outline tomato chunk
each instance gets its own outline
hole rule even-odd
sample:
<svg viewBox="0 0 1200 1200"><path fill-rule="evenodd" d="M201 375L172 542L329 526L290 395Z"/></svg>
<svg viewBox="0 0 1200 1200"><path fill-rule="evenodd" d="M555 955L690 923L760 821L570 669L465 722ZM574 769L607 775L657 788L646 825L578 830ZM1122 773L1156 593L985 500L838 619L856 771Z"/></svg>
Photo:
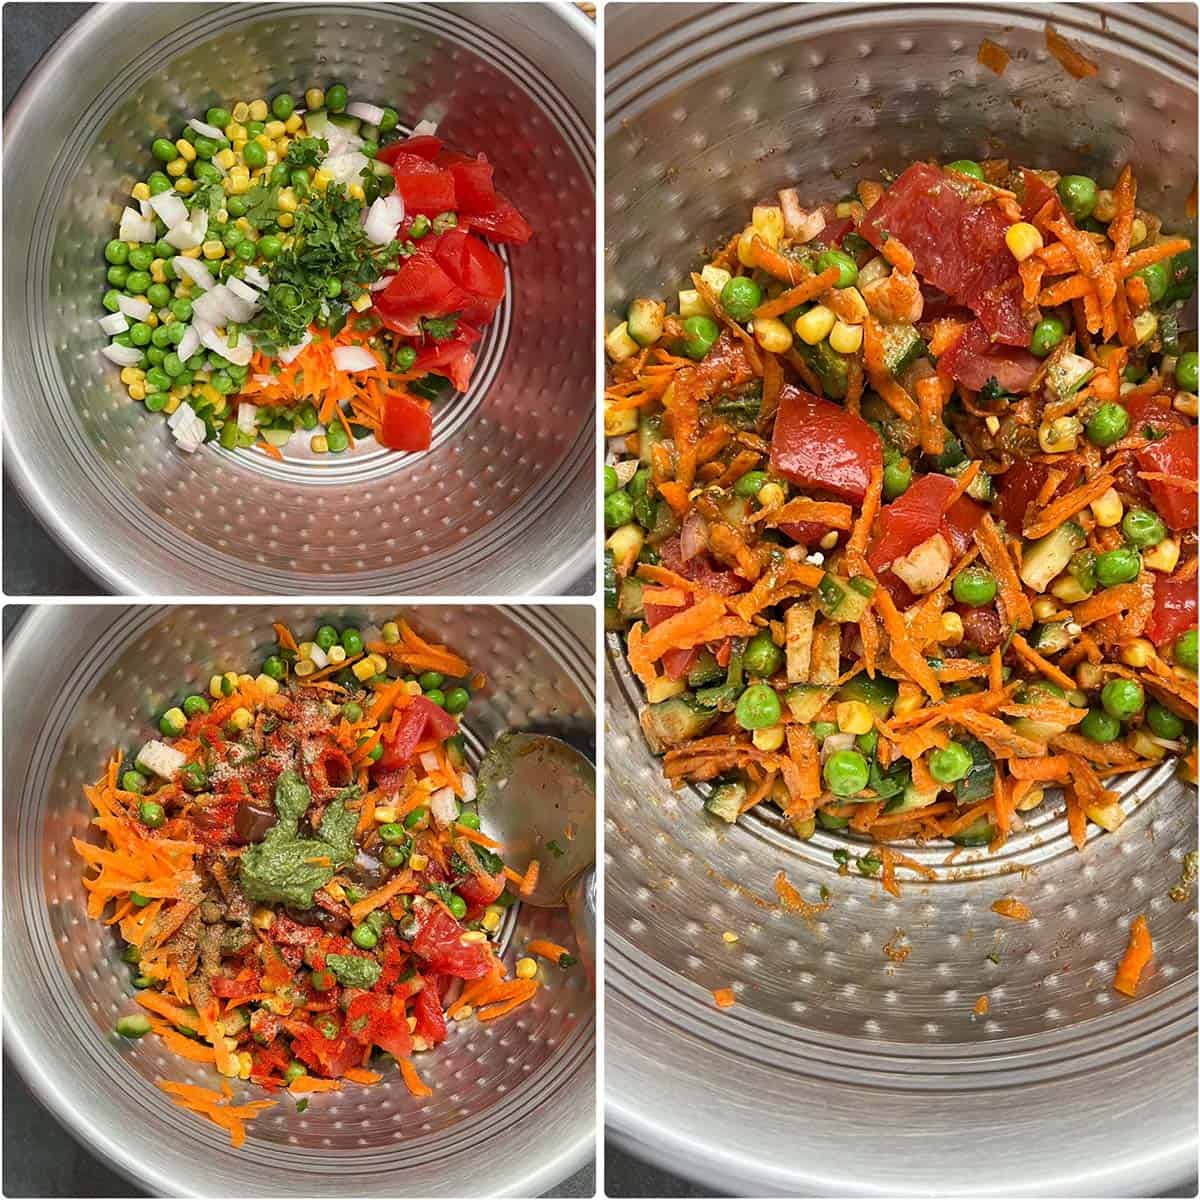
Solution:
<svg viewBox="0 0 1200 1200"><path fill-rule="evenodd" d="M434 906L428 911L412 944L413 953L427 962L434 971L464 979L480 978L489 970L490 956L481 943L464 944L461 940L462 928L456 920L439 907Z"/></svg>
<svg viewBox="0 0 1200 1200"><path fill-rule="evenodd" d="M472 228L480 231L492 241L522 245L528 242L533 235L533 229L513 203L500 193L496 192L495 206L490 213L469 215L466 219Z"/></svg>
<svg viewBox="0 0 1200 1200"><path fill-rule="evenodd" d="M1196 626L1200 620L1198 612L1197 576L1182 580L1156 575L1155 582L1155 605L1145 631L1147 636L1159 647L1169 644L1183 632Z"/></svg>
<svg viewBox="0 0 1200 1200"><path fill-rule="evenodd" d="M1197 427L1178 428L1166 437L1145 447L1136 454L1140 471L1179 477L1183 481L1196 481L1198 465ZM1158 513L1172 530L1192 529L1197 525L1198 516L1197 493L1195 489L1165 480L1146 480L1146 484Z"/></svg>
<svg viewBox="0 0 1200 1200"><path fill-rule="evenodd" d="M460 328L458 336L449 340L429 343L418 351L412 370L437 374L449 379L457 391L467 391L476 358L470 346L479 336L473 331L467 332Z"/></svg>
<svg viewBox="0 0 1200 1200"><path fill-rule="evenodd" d="M844 499L861 502L867 490L873 468L882 468L882 447L878 435L864 420L843 408L788 384L782 390L773 433L770 463L773 472L802 487L830 492Z"/></svg>
<svg viewBox="0 0 1200 1200"><path fill-rule="evenodd" d="M939 532L944 536L956 555L963 553L970 544L972 533L984 514L984 508L962 495L947 511L946 504L957 483L946 475L934 474L918 478L900 498L882 508L879 520L879 533L868 553L868 561L873 569L878 569L904 555Z"/></svg>
<svg viewBox="0 0 1200 1200"><path fill-rule="evenodd" d="M384 752L377 765L381 771L392 770L405 765L410 761L418 745L431 735L441 741L457 732L458 726L454 718L423 696L417 696L402 710L395 737L390 740L383 740Z"/></svg>
<svg viewBox="0 0 1200 1200"><path fill-rule="evenodd" d="M417 154L402 152L393 153L390 159L397 191L403 199L406 211L427 214L434 214L455 210L457 202L454 176L448 169L444 169Z"/></svg>
<svg viewBox="0 0 1200 1200"><path fill-rule="evenodd" d="M441 139L427 134L394 141L382 147L377 154L378 160L390 165L409 156L419 157L431 163L436 161L443 147Z"/></svg>
<svg viewBox="0 0 1200 1200"><path fill-rule="evenodd" d="M469 296L431 253L422 250L402 263L387 287L374 295L374 309L384 324L399 333L415 336L420 330L419 322L421 317L442 317L461 310Z"/></svg>
<svg viewBox="0 0 1200 1200"><path fill-rule="evenodd" d="M992 341L982 321L976 320L970 324L957 341L943 353L937 364L939 372L959 381L972 390L979 391L992 377L1006 392L1019 393L1025 391L1039 368L1039 361L1028 351L1017 347L997 344Z"/></svg>

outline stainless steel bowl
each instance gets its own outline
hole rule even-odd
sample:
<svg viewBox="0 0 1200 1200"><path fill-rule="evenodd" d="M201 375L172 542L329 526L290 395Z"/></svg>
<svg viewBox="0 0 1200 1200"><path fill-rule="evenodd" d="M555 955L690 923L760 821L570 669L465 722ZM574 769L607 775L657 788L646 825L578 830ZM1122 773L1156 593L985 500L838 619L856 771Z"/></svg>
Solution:
<svg viewBox="0 0 1200 1200"><path fill-rule="evenodd" d="M8 115L5 141L4 402L6 464L28 504L79 563L115 592L159 594L561 594L593 568L594 474L594 35L591 22L569 4L109 4L97 5L57 44L24 87ZM314 456L289 448L283 465L256 451L179 453L162 420L128 398L113 367L98 354L104 340L95 323L104 286L101 252L134 182L148 171L149 142L210 105L343 79L355 95L397 105L406 124L432 118L451 145L490 153L498 180L538 231L530 245L505 250L510 291L483 342L471 389L438 407L431 451L400 456L366 444L350 454Z"/></svg>
<svg viewBox="0 0 1200 1200"><path fill-rule="evenodd" d="M418 1064L434 1095L415 1101L394 1075L376 1087L316 1097L303 1115L287 1097L253 1123L244 1149L232 1151L225 1132L171 1105L153 1081L164 1077L212 1086L212 1072L168 1054L155 1037L129 1043L112 1035L113 1020L130 1005L129 973L110 929L88 919L72 837L86 835L90 813L80 791L114 746L129 746L151 735L151 719L184 688L201 689L212 672L260 659L273 640L272 619L307 628L326 618L364 623L390 619L394 608L48 607L31 612L6 647L4 731L4 1046L39 1099L92 1151L154 1195L326 1196L539 1195L590 1158L594 1141L594 997L583 970L547 972L535 1000L507 1019L454 1025L450 1039ZM440 606L406 610L418 628L453 645L489 677L489 686L471 706L465 733L474 759L503 728L552 727L585 746L594 739L594 618L591 608ZM518 906L508 932L508 958L532 936L570 939L566 911Z"/></svg>
<svg viewBox="0 0 1200 1200"><path fill-rule="evenodd" d="M908 852L937 870L937 883L905 882L900 901L882 894L878 882L836 874L834 834L799 843L756 815L731 828L705 818L696 791L670 792L637 727L641 691L610 640L607 665L606 1002L607 1121L619 1144L658 1164L731 1194L1155 1195L1195 1178L1197 1129L1195 904L1168 900L1184 853L1196 847L1195 792L1162 769L1123 784L1126 826L1074 852L1059 817L1042 816L994 858L976 851L945 867L946 846ZM1143 203L1182 223L1196 167L1195 9L1184 6L845 4L784 6L610 4L607 9L607 305L616 314L637 294L671 294L703 251L744 223L750 204L791 183L819 199L835 197L860 177L919 158L1002 155L1036 165L1077 167L1110 179L1127 156L1136 166ZM1110 989L1132 915L1146 912L1155 942L1154 965L1133 1002ZM1048 19L1101 64L1095 80L1075 83L1045 53L1042 25ZM810 923L778 910L771 879L781 868L810 901L827 885L832 907ZM983 35L1005 44L1014 59L1001 79L975 63ZM1019 925L989 911L993 900L1012 893L1029 903L1035 919ZM733 985L737 1006L716 1010L709 990ZM989 1015L973 1018L972 1007L986 993Z"/></svg>

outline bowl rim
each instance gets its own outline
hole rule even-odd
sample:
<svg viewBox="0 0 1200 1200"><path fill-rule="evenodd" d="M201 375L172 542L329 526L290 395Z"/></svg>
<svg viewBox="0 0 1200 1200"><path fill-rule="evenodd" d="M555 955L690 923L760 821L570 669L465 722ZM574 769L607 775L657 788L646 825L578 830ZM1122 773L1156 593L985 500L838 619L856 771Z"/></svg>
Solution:
<svg viewBox="0 0 1200 1200"><path fill-rule="evenodd" d="M111 594L136 596L151 594L132 571L96 552L84 535L71 524L59 506L49 503L35 467L23 453L18 443L7 437L8 419L0 412L3 472L39 525L81 570ZM129 0L112 0L89 8L61 35L31 69L4 113L6 149L37 131L31 128L41 93L52 89L60 60L91 40L97 30L129 6ZM582 582L589 593L594 586L594 546L589 539L557 563L533 561L524 594L550 597L571 594ZM582 37L595 54L597 38L596 24L568 0L543 0L538 6L552 19L560 20L574 33ZM595 112L580 115L594 127ZM594 153L598 151L599 137L596 131ZM451 6L470 8L470 3Z"/></svg>
<svg viewBox="0 0 1200 1200"><path fill-rule="evenodd" d="M36 1054L16 1022L8 1020L7 992L0 994L4 1054L35 1098L80 1144L131 1183L149 1189L152 1195L167 1196L201 1195L205 1193L181 1191L177 1182L161 1171L146 1169L132 1148L81 1122L69 1095L51 1088L39 1072ZM568 1144L551 1143L522 1180L512 1179L491 1195L538 1196L553 1188L595 1159L595 1146L599 1125L593 1112L593 1127ZM94 603L79 605L30 605L3 641L3 672L30 668L36 663L39 646L60 612L66 609L142 607L149 617L177 607L163 604L140 605L130 602L112 604ZM594 1031L591 1058L593 1069L592 1085L596 1086L595 1065L598 1060L598 1036L602 1001L598 988L594 993ZM406 601L406 608L439 607L442 601ZM552 607L491 605L496 608ZM261 608L265 616L270 605L243 605ZM6 775L12 760L6 758L4 766ZM338 603L353 607L351 602L338 598Z"/></svg>

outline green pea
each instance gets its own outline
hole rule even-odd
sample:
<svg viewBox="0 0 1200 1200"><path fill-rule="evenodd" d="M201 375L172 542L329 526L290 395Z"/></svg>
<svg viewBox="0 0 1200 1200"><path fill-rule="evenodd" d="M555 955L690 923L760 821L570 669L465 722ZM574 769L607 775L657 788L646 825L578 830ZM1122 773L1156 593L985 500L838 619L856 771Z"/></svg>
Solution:
<svg viewBox="0 0 1200 1200"><path fill-rule="evenodd" d="M351 935L352 942L361 949L370 950L377 946L379 939L376 931L366 924L361 924L354 928Z"/></svg>
<svg viewBox="0 0 1200 1200"><path fill-rule="evenodd" d="M247 132L248 138L254 139L265 132L265 121L249 120L244 123Z"/></svg>
<svg viewBox="0 0 1200 1200"><path fill-rule="evenodd" d="M347 654L352 656L361 653L365 647L360 631L353 627L348 627L341 633L341 643Z"/></svg>
<svg viewBox="0 0 1200 1200"><path fill-rule="evenodd" d="M1096 182L1089 177L1078 175L1068 175L1060 179L1057 190L1064 207L1071 217L1078 222L1090 217L1096 205L1098 191Z"/></svg>
<svg viewBox="0 0 1200 1200"><path fill-rule="evenodd" d="M266 149L259 143L253 140L247 142L241 153L246 165L254 170L265 166L267 160Z"/></svg>
<svg viewBox="0 0 1200 1200"><path fill-rule="evenodd" d="M782 712L780 701L776 692L766 684L753 684L744 691L738 701L735 710L736 719L743 729L752 730L767 728L778 723L781 718Z"/></svg>
<svg viewBox="0 0 1200 1200"><path fill-rule="evenodd" d="M113 239L105 245L104 256L111 265L123 265L128 261L129 249L126 243L118 239Z"/></svg>
<svg viewBox="0 0 1200 1200"><path fill-rule="evenodd" d="M470 692L464 687L455 687L448 690L445 694L444 708L450 714L457 715L463 712L468 706L470 699Z"/></svg>
<svg viewBox="0 0 1200 1200"><path fill-rule="evenodd" d="M419 675L417 681L423 691L428 691L432 689L439 688L445 683L445 677L441 672L429 671Z"/></svg>
<svg viewBox="0 0 1200 1200"><path fill-rule="evenodd" d="M1095 568L1097 580L1102 587L1110 587L1129 582L1136 579L1141 570L1141 559L1136 550L1128 547L1121 547L1101 553L1097 558Z"/></svg>
<svg viewBox="0 0 1200 1200"><path fill-rule="evenodd" d="M162 309L168 306L171 299L171 290L166 284L158 283L153 283L147 291L146 298L155 309ZM158 328L167 328L160 326L153 332L158 333Z"/></svg>
<svg viewBox="0 0 1200 1200"><path fill-rule="evenodd" d="M120 308L119 301L121 293L114 289L109 289L105 294L102 301L103 306L110 312L117 312Z"/></svg>
<svg viewBox="0 0 1200 1200"><path fill-rule="evenodd" d="M1129 428L1129 417L1125 408L1117 403L1107 402L1100 406L1088 421L1086 427L1087 437L1097 446L1106 447L1115 443L1125 436Z"/></svg>
<svg viewBox="0 0 1200 1200"><path fill-rule="evenodd" d="M336 978L331 970L323 969L317 971L313 971L310 976L310 984L315 991L324 992L331 990L336 984Z"/></svg>
<svg viewBox="0 0 1200 1200"><path fill-rule="evenodd" d="M1156 701L1152 701L1146 709L1146 721L1152 733L1158 737L1170 740L1176 740L1182 734L1185 726L1183 720L1176 714Z"/></svg>
<svg viewBox="0 0 1200 1200"><path fill-rule="evenodd" d="M954 598L960 603L973 607L981 607L991 604L997 594L997 585L995 577L988 568L980 566L967 566L955 577L952 587Z"/></svg>
<svg viewBox="0 0 1200 1200"><path fill-rule="evenodd" d="M384 752L383 744L377 743L368 754L368 759L373 762L379 761L382 757Z"/></svg>
<svg viewBox="0 0 1200 1200"><path fill-rule="evenodd" d="M163 367L154 367L147 372L146 377L146 382L157 390L164 390L172 387L172 380ZM165 358L171 358L170 353Z"/></svg>
<svg viewBox="0 0 1200 1200"><path fill-rule="evenodd" d="M618 490L620 485L618 476L615 470L610 466L604 466L604 495L608 496Z"/></svg>
<svg viewBox="0 0 1200 1200"><path fill-rule="evenodd" d="M123 264L110 266L106 272L106 276L107 282L115 288L125 288L129 274L129 268Z"/></svg>
<svg viewBox="0 0 1200 1200"><path fill-rule="evenodd" d="M748 276L737 276L730 279L724 286L720 294L720 301L727 314L735 321L744 322L750 320L754 311L762 303L762 289L754 279Z"/></svg>
<svg viewBox="0 0 1200 1200"><path fill-rule="evenodd" d="M1112 742L1120 735L1121 729L1119 720L1104 710L1093 708L1087 714L1079 726L1081 733L1090 740L1100 743Z"/></svg>
<svg viewBox="0 0 1200 1200"><path fill-rule="evenodd" d="M179 153L174 143L166 138L155 138L151 147L153 156L164 163L168 163L179 157Z"/></svg>
<svg viewBox="0 0 1200 1200"><path fill-rule="evenodd" d="M769 631L761 630L750 639L744 652L743 661L744 667L750 674L764 678L768 678L780 669L784 656L783 652L774 642Z"/></svg>
<svg viewBox="0 0 1200 1200"><path fill-rule="evenodd" d="M225 204L227 210L231 217L237 218L245 215L248 210L248 203L243 195L232 195L227 197Z"/></svg>
<svg viewBox="0 0 1200 1200"><path fill-rule="evenodd" d="M1118 678L1107 682L1101 692L1101 704L1105 712L1119 721L1127 720L1141 711L1144 705L1144 694L1142 686L1134 680Z"/></svg>
<svg viewBox="0 0 1200 1200"><path fill-rule="evenodd" d="M195 140L196 155L201 159L210 159L221 150L221 143L204 135L198 135ZM256 142L249 142L246 147L244 153L247 163L250 163L249 152L251 146L257 147L263 157L263 163L256 163L251 165L260 166L265 162L265 150Z"/></svg>
<svg viewBox="0 0 1200 1200"><path fill-rule="evenodd" d="M335 83L326 90L325 97L325 103L328 110L336 113L344 110L348 101L348 92L345 86L339 83Z"/></svg>
<svg viewBox="0 0 1200 1200"><path fill-rule="evenodd" d="M124 772L121 778L121 786L123 790L137 794L143 793L149 782L148 778L137 769L131 769Z"/></svg>
<svg viewBox="0 0 1200 1200"><path fill-rule="evenodd" d="M239 243L235 248L234 253L238 261L245 263L252 263L258 252L256 243L248 239Z"/></svg>
<svg viewBox="0 0 1200 1200"><path fill-rule="evenodd" d="M194 694L185 698L182 707L186 716L191 717L208 713L210 709L207 701L202 695Z"/></svg>
<svg viewBox="0 0 1200 1200"><path fill-rule="evenodd" d="M271 110L276 119L280 121L286 121L292 114L295 108L295 101L289 93L281 93L272 99Z"/></svg>
<svg viewBox="0 0 1200 1200"><path fill-rule="evenodd" d="M426 823L427 823L429 809L424 806L420 806L412 811L404 820L404 828L409 830L414 829Z"/></svg>
<svg viewBox="0 0 1200 1200"><path fill-rule="evenodd" d="M291 169L286 162L278 162L272 168L269 179L271 186L276 187L282 187L287 186L290 180Z"/></svg>
<svg viewBox="0 0 1200 1200"><path fill-rule="evenodd" d="M122 1017L116 1022L115 1029L120 1036L132 1039L138 1039L150 1032L152 1027L149 1018L142 1013Z"/></svg>
<svg viewBox="0 0 1200 1200"><path fill-rule="evenodd" d="M1173 656L1176 663L1188 670L1196 672L1198 668L1198 650L1200 650L1200 640L1196 629L1191 629L1179 635L1174 644L1173 651Z"/></svg>
<svg viewBox="0 0 1200 1200"><path fill-rule="evenodd" d="M131 268L136 271L148 271L154 259L154 253L151 247L140 245L129 251L128 262Z"/></svg>
<svg viewBox="0 0 1200 1200"><path fill-rule="evenodd" d="M1200 355L1195 351L1188 351L1179 356L1175 369L1175 381L1180 388L1186 391L1195 393L1200 385Z"/></svg>
<svg viewBox="0 0 1200 1200"><path fill-rule="evenodd" d="M1166 294L1170 283L1170 271L1166 262L1155 262L1140 269L1135 274L1143 279L1146 285L1151 303L1159 303Z"/></svg>
<svg viewBox="0 0 1200 1200"><path fill-rule="evenodd" d="M935 780L941 783L952 783L964 778L970 771L973 761L971 754L963 745L950 741L946 746L935 749L929 756L929 772Z"/></svg>
<svg viewBox="0 0 1200 1200"><path fill-rule="evenodd" d="M150 800L143 800L139 805L139 817L142 823L149 828L158 829L165 823L165 813L161 804Z"/></svg>
<svg viewBox="0 0 1200 1200"><path fill-rule="evenodd" d="M682 344L683 354L696 361L702 361L719 337L720 332L719 327L713 319L705 316L694 316L688 318L682 323L686 336Z"/></svg>
<svg viewBox="0 0 1200 1200"><path fill-rule="evenodd" d="M149 346L153 332L150 326L142 322L138 322L131 326L128 332L132 344L137 347Z"/></svg>
<svg viewBox="0 0 1200 1200"><path fill-rule="evenodd" d="M273 235L267 235L259 239L257 246L257 252L265 261L274 261L282 251L282 244L281 239Z"/></svg>
<svg viewBox="0 0 1200 1200"><path fill-rule="evenodd" d="M869 770L866 760L862 754L854 750L842 750L831 754L824 764L823 773L826 784L835 795L844 796L853 796L866 787L869 777Z"/></svg>
<svg viewBox="0 0 1200 1200"><path fill-rule="evenodd" d="M349 446L349 438L346 429L339 423L329 425L326 435L328 450L333 453L339 453L345 451Z"/></svg>
<svg viewBox="0 0 1200 1200"><path fill-rule="evenodd" d="M179 773L185 790L194 793L202 793L208 785L208 772L200 763L187 763Z"/></svg>
<svg viewBox="0 0 1200 1200"><path fill-rule="evenodd" d="M1044 358L1065 338L1065 326L1061 320L1052 316L1041 319L1035 326L1031 337L1030 350L1036 357Z"/></svg>
<svg viewBox="0 0 1200 1200"><path fill-rule="evenodd" d="M612 530L630 522L633 517L634 506L632 499L626 490L618 490L605 498L604 505L604 517L606 528Z"/></svg>
<svg viewBox="0 0 1200 1200"><path fill-rule="evenodd" d="M819 273L832 268L837 268L839 272L839 277L834 286L839 289L846 288L854 285L858 278L858 268L855 260L843 251L835 249L829 249L822 252L817 258L817 269Z"/></svg>
<svg viewBox="0 0 1200 1200"><path fill-rule="evenodd" d="M375 159L379 151L379 147L378 143L372 140L365 140L358 150L368 159Z"/></svg>
<svg viewBox="0 0 1200 1200"><path fill-rule="evenodd" d="M153 366L160 366L165 357L166 351L158 346L152 345L145 351L145 356L148 363Z"/></svg>
<svg viewBox="0 0 1200 1200"><path fill-rule="evenodd" d="M904 494L912 484L913 476L912 466L907 458L900 458L884 467L882 484L884 497L888 500L893 500Z"/></svg>
<svg viewBox="0 0 1200 1200"><path fill-rule="evenodd" d="M126 289L133 295L140 295L145 293L151 285L152 281L151 277L146 271L129 271L125 284Z"/></svg>
<svg viewBox="0 0 1200 1200"><path fill-rule="evenodd" d="M767 472L759 470L747 472L738 478L733 489L735 494L747 498L754 498L766 483L770 482L770 477Z"/></svg>
<svg viewBox="0 0 1200 1200"><path fill-rule="evenodd" d="M169 177L160 171L155 171L148 177L147 182L148 187L152 196L161 194L172 189L173 183Z"/></svg>
<svg viewBox="0 0 1200 1200"><path fill-rule="evenodd" d="M222 107L213 106L207 110L205 118L206 123L224 131L232 121L231 113Z"/></svg>
<svg viewBox="0 0 1200 1200"><path fill-rule="evenodd" d="M169 393L162 391L158 391L147 394L143 402L148 411L155 412L162 411L165 407L169 399Z"/></svg>
<svg viewBox="0 0 1200 1200"><path fill-rule="evenodd" d="M395 845L386 845L381 852L380 861L386 867L393 869L403 866L407 859L407 855L402 847Z"/></svg>
<svg viewBox="0 0 1200 1200"><path fill-rule="evenodd" d="M383 110L379 125L380 132L385 133L389 132L397 126L399 119L399 113L394 109L386 106Z"/></svg>
<svg viewBox="0 0 1200 1200"><path fill-rule="evenodd" d="M165 373L173 379L178 378L185 370L183 362L176 353L172 352L166 355L162 368Z"/></svg>
<svg viewBox="0 0 1200 1200"><path fill-rule="evenodd" d="M455 893L451 893L447 901L447 906L452 915L457 919L461 919L466 916L467 908L467 904L463 897Z"/></svg>
<svg viewBox="0 0 1200 1200"><path fill-rule="evenodd" d="M329 625L324 625L317 630L313 640L322 650L327 651L340 640L338 632L335 628Z"/></svg>
<svg viewBox="0 0 1200 1200"><path fill-rule="evenodd" d="M425 698L430 702L440 707L444 707L445 697L441 689L435 688L425 692Z"/></svg>
<svg viewBox="0 0 1200 1200"><path fill-rule="evenodd" d="M354 701L349 701L342 706L342 715L345 720L351 723L356 723L362 719L363 711L361 705Z"/></svg>
<svg viewBox="0 0 1200 1200"><path fill-rule="evenodd" d="M464 810L459 814L458 823L470 829L478 831L481 827L480 819L477 813L469 810Z"/></svg>
<svg viewBox="0 0 1200 1200"><path fill-rule="evenodd" d="M299 1078L308 1074L307 1067L299 1061L293 1060L288 1066L285 1071L285 1081L289 1084Z"/></svg>
<svg viewBox="0 0 1200 1200"><path fill-rule="evenodd" d="M1132 545L1141 548L1148 548L1159 544L1167 535L1166 525L1157 514L1144 508L1135 508L1127 511L1122 520L1121 526L1123 534Z"/></svg>
<svg viewBox="0 0 1200 1200"><path fill-rule="evenodd" d="M947 169L976 179L982 182L986 180L983 169L979 163L973 160L960 159L947 164Z"/></svg>
<svg viewBox="0 0 1200 1200"><path fill-rule="evenodd" d="M182 322L186 322L190 321L192 314L192 304L190 300L179 298L172 300L169 307L171 311L178 321Z"/></svg>

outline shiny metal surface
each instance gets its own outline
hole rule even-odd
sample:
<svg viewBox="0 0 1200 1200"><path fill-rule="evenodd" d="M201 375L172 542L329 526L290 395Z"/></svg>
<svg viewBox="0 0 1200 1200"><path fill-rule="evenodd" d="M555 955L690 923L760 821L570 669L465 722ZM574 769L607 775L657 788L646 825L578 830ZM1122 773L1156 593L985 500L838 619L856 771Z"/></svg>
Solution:
<svg viewBox="0 0 1200 1200"><path fill-rule="evenodd" d="M328 619L366 624L390 619L395 608L94 607L44 608L30 614L6 647L4 733L4 1047L37 1095L93 1152L155 1195L536 1195L548 1189L587 1161L594 1145L594 995L584 971L547 971L535 1000L507 1019L455 1024L448 1042L418 1061L434 1096L417 1102L393 1074L379 1086L316 1097L303 1115L287 1097L252 1124L246 1147L233 1152L223 1131L173 1107L153 1082L163 1077L212 1085L212 1072L169 1055L154 1037L127 1043L111 1034L114 1018L129 1005L129 974L111 930L87 919L79 863L69 839L86 834L89 814L79 787L94 778L112 746L134 747L152 734L150 721L185 690L201 690L212 672L258 660L272 643L271 620L285 620L302 629ZM408 607L407 614L421 631L453 645L489 677L489 687L473 702L466 723L468 752L473 762L500 731L555 718L581 736L594 735L594 615L588 607L502 609L483 606ZM517 906L506 933L510 961L532 936L571 942L566 910Z"/></svg>
<svg viewBox="0 0 1200 1200"><path fill-rule="evenodd" d="M1168 899L1184 854L1196 847L1196 793L1164 768L1124 782L1125 827L1074 852L1055 802L997 857L968 851L946 866L947 845L905 851L936 870L936 883L908 876L898 901L858 874L839 876L831 852L845 840L825 832L802 844L755 815L733 827L705 818L696 790L670 791L635 719L643 696L610 638L606 677L606 1104L610 1131L624 1148L715 1190L739 1194L1155 1195L1195 1178L1197 1125L1196 905ZM1037 5L607 6L606 265L609 317L635 295L672 293L703 252L744 222L751 204L790 184L817 200L834 198L860 177L922 157L998 156L1110 177L1128 155L1136 165L1142 203L1180 222L1196 169L1195 9L1182 6ZM1133 1002L1110 989L1132 916L1145 911L1155 940L1155 961ZM1095 80L1074 82L1045 53L1042 24L1048 19L1101 64ZM811 903L828 887L831 906L808 921L780 910L771 882L780 869ZM974 61L983 35L1005 44L1014 60L1000 79ZM1005 895L1019 896L1034 912L1027 925L1001 919L989 906ZM710 990L732 985L737 1005L718 1011ZM989 1013L972 1013L985 994Z"/></svg>
<svg viewBox="0 0 1200 1200"><path fill-rule="evenodd" d="M568 4L315 5L99 4L64 37L30 78L8 114L5 142L4 411L7 468L28 503L75 558L114 591L136 593L555 594L591 571L594 503L594 33L591 22ZM111 365L99 356L103 248L133 182L148 170L148 141L209 105L337 79L362 97L396 104L406 125L428 117L455 147L488 151L497 164L497 184L523 209L537 232L533 243L505 249L510 292L485 336L471 390L439 406L431 451L398 456L367 445L350 454L313 456L299 443L279 465L258 451L179 453L161 419L127 397Z"/></svg>

